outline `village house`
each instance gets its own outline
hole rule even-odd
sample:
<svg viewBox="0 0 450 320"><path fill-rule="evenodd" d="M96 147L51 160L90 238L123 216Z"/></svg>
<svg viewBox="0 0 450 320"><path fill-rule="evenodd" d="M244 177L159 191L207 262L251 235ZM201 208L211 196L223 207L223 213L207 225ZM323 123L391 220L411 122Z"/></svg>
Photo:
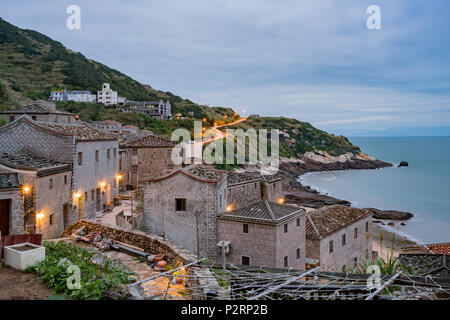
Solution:
<svg viewBox="0 0 450 320"><path fill-rule="evenodd" d="M18 233L28 231L41 233L44 239L59 237L63 230L70 225L71 181L72 170L70 164L58 162L28 153L13 154L1 153L0 158L0 171L5 171L14 176L15 185L17 189L16 193L10 193L11 197L6 197L4 192L0 192L3 196L1 201L0 222L3 235ZM21 209L12 211L13 207ZM16 182L20 179L20 184ZM10 221L11 225L7 226Z"/></svg>
<svg viewBox="0 0 450 320"><path fill-rule="evenodd" d="M29 117L24 116L11 123L0 128L0 153L16 154L28 151L47 159L71 165L72 173L71 191L72 215L72 223L79 219L95 219L97 212L103 210L104 205L112 202L113 198L117 196L120 177L118 170L118 136L100 131L83 124L62 124L39 122L32 121Z"/></svg>
<svg viewBox="0 0 450 320"><path fill-rule="evenodd" d="M230 172L218 170L202 165L194 164L174 171L162 177L144 180L144 211L146 232L164 236L182 245L192 251L215 260L220 249L219 241L227 242L228 249L227 258L237 264L248 263L253 265L258 264L274 267L284 267L286 260L289 267L304 267L305 259L305 219L302 209L284 205L281 196L281 179L263 175L256 172ZM252 245L246 245L247 234L242 234L244 228L260 233L262 240L274 239L274 244L265 251L276 256L264 257L257 251L262 250L254 241ZM286 226L291 231L287 235ZM235 233L237 227L240 231Z"/></svg>
<svg viewBox="0 0 450 320"><path fill-rule="evenodd" d="M271 268L291 268L301 270L305 270L305 211L299 208L270 202L266 200L261 200L243 208L223 213L217 217L218 240L226 242L229 247L229 253L226 257L226 262L238 265L264 266Z"/></svg>
<svg viewBox="0 0 450 320"><path fill-rule="evenodd" d="M51 91L50 95L49 100L56 101L72 101L76 102L95 103L97 100L97 96L89 91L82 91L78 90L68 91L65 89L63 90L59 90Z"/></svg>
<svg viewBox="0 0 450 320"><path fill-rule="evenodd" d="M342 272L354 269L368 261L372 261L371 214L366 210L345 206L336 205L309 212L306 221L306 263L312 267L319 266L322 271L335 271Z"/></svg>
<svg viewBox="0 0 450 320"><path fill-rule="evenodd" d="M181 167L181 165L175 165L172 160L172 151L175 145L175 143L157 137L152 135L148 135L126 143L120 147L127 152L120 152L120 163L121 171L125 179L124 183L135 188L142 184L143 180L160 177L165 175Z"/></svg>
<svg viewBox="0 0 450 320"><path fill-rule="evenodd" d="M57 110L54 103L40 100L34 101L26 106L21 108L5 111L0 112L0 117L8 121L8 122L12 122L24 115L29 116L32 120L37 121L58 123L65 124L72 124L76 122L73 114L68 112Z"/></svg>
<svg viewBox="0 0 450 320"><path fill-rule="evenodd" d="M163 100L158 101L127 101L124 105L120 105L116 108L124 112L133 112L143 114L149 117L163 120L172 119L172 110L171 105L169 101L163 102Z"/></svg>
<svg viewBox="0 0 450 320"><path fill-rule="evenodd" d="M121 131L122 133L127 135L130 136L137 136L138 132L139 132L139 128L137 126L131 125L124 125L126 126L122 126Z"/></svg>
<svg viewBox="0 0 450 320"><path fill-rule="evenodd" d="M113 120L105 120L101 121L85 121L86 123L87 124L91 126L100 130L112 133L120 133L122 128L122 126L120 122Z"/></svg>

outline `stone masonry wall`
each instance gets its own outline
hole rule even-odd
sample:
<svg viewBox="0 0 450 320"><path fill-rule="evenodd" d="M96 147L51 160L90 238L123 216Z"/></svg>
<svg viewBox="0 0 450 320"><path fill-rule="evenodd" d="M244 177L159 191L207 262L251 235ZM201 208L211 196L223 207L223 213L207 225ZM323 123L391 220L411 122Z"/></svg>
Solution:
<svg viewBox="0 0 450 320"><path fill-rule="evenodd" d="M227 187L227 191L228 195L227 198L228 204L233 206L234 210L240 208L247 206L253 202L259 201L262 197L261 190L261 184L260 180L255 182L251 182L233 185Z"/></svg>
<svg viewBox="0 0 450 320"><path fill-rule="evenodd" d="M13 190L7 191L0 192L0 200L10 200L9 233L10 235L17 234L22 234L24 230L24 215L23 200L23 196L21 190Z"/></svg>

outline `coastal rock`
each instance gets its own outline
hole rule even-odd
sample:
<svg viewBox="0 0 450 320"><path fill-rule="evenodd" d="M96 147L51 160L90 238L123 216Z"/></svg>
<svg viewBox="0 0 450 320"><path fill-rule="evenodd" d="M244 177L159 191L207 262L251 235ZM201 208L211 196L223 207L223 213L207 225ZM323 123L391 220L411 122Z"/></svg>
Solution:
<svg viewBox="0 0 450 320"><path fill-rule="evenodd" d="M296 204L307 207L314 208L319 208L324 206L333 205L337 205L335 204L341 205L350 206L351 203L347 201L338 199L328 196L310 192L299 191L294 193L285 193L284 198L285 196L286 204Z"/></svg>
<svg viewBox="0 0 450 320"><path fill-rule="evenodd" d="M389 220L407 220L413 217L414 216L412 213L393 210L381 210L373 208L366 208L366 210L370 211L373 216L374 219Z"/></svg>
<svg viewBox="0 0 450 320"><path fill-rule="evenodd" d="M398 167L402 167L409 166L409 163L405 161L401 161L398 166Z"/></svg>

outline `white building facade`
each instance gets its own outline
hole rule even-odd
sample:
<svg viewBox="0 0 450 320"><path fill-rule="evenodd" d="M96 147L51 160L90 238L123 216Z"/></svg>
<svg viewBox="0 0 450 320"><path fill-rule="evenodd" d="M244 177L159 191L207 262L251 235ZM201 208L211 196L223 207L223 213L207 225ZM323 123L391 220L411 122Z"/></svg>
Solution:
<svg viewBox="0 0 450 320"><path fill-rule="evenodd" d="M117 105L118 103L118 92L113 90L110 88L110 84L106 83L104 83L102 87L102 90L97 92L97 102L106 105L106 106L111 105Z"/></svg>

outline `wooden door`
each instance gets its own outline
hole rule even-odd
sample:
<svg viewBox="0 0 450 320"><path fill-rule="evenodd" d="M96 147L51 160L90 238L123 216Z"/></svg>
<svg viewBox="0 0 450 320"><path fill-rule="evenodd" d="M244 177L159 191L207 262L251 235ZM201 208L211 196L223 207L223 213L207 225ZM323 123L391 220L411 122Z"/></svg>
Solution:
<svg viewBox="0 0 450 320"><path fill-rule="evenodd" d="M10 204L10 200L0 200L0 227L1 237L9 235L9 222Z"/></svg>

